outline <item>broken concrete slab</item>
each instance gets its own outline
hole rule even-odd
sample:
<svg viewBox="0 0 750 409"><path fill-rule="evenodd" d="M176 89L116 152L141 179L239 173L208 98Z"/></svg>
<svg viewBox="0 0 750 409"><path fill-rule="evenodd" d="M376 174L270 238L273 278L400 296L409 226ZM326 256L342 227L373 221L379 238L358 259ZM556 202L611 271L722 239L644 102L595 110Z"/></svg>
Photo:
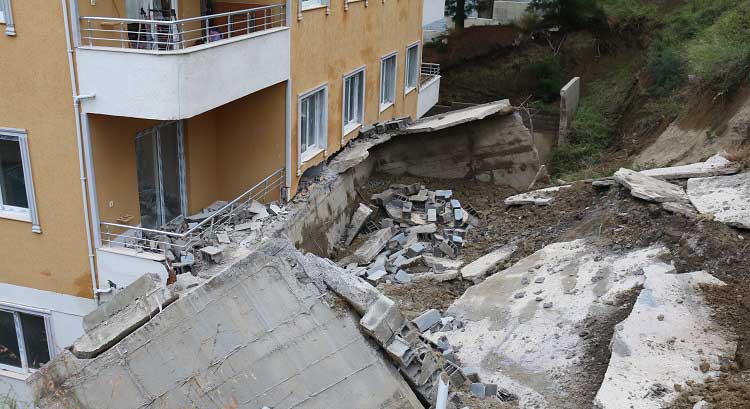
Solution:
<svg viewBox="0 0 750 409"><path fill-rule="evenodd" d="M492 272L502 263L509 259L517 249L517 245L511 244L495 250L485 255L461 268L461 274L464 279L476 282L481 281L487 275Z"/></svg>
<svg viewBox="0 0 750 409"><path fill-rule="evenodd" d="M437 271L455 270L459 269L464 264L463 260L457 259L455 260L432 256L428 255L424 255L423 258L424 263L429 267L431 267Z"/></svg>
<svg viewBox="0 0 750 409"><path fill-rule="evenodd" d="M121 341L94 359L79 359L65 349L54 359L31 376L37 406L48 409L130 409L135 407L173 409L193 407L204 409L291 407L303 409L398 408L419 409L423 407L405 381L360 332L356 318L345 310L335 309L326 304L319 286L307 279L306 271L320 268L308 264L308 258L289 246L280 246L274 239L263 243L259 250L185 295Z"/></svg>
<svg viewBox="0 0 750 409"><path fill-rule="evenodd" d="M680 214L692 219L697 218L698 213L694 206L688 203L683 203L667 202L660 205L665 210L671 213Z"/></svg>
<svg viewBox="0 0 750 409"><path fill-rule="evenodd" d="M229 235L226 231L220 231L216 233L216 235L217 241L221 244L230 244L231 242Z"/></svg>
<svg viewBox="0 0 750 409"><path fill-rule="evenodd" d="M713 320L711 307L703 300L701 285L724 285L721 281L702 271L682 274L665 274L661 272L646 272L644 286L629 316L616 326L611 345L612 353L604 380L596 396L595 403L600 409L616 409L630 407L646 409L657 409L670 406L679 393L671 388L674 383L701 382L707 376L718 377L720 364L733 357L736 349L735 335ZM655 394L646 392L653 384L670 385L663 393ZM703 362L708 362L709 368L706 374L699 368Z"/></svg>
<svg viewBox="0 0 750 409"><path fill-rule="evenodd" d="M509 206L516 205L524 205L529 204L541 206L550 205L555 196L551 194L559 191L564 188L568 188L572 185L565 185L561 186L557 186L541 189L512 196L505 199L504 203Z"/></svg>
<svg viewBox="0 0 750 409"><path fill-rule="evenodd" d="M258 230L263 226L262 222L258 221L256 222L248 222L235 225L234 228L235 231L240 231L249 230L254 231Z"/></svg>
<svg viewBox="0 0 750 409"><path fill-rule="evenodd" d="M360 320L360 324L365 331L382 345L387 345L390 339L400 330L403 325L404 319L398 307L393 300L385 296L380 296L370 307L365 314Z"/></svg>
<svg viewBox="0 0 750 409"><path fill-rule="evenodd" d="M712 215L715 220L737 228L750 229L750 172L731 176L721 176L689 179L687 185L688 194L690 201L701 214Z"/></svg>
<svg viewBox="0 0 750 409"><path fill-rule="evenodd" d="M725 158L726 153L720 153L711 157L705 161L687 165L659 168L645 170L638 172L644 175L660 179L668 180L673 179L682 179L706 177L734 174L738 172L740 168L738 164Z"/></svg>
<svg viewBox="0 0 750 409"><path fill-rule="evenodd" d="M627 252L614 253L607 249L601 249L583 240L551 244L523 259L511 267L491 276L481 283L470 288L448 309L447 314L454 316L463 323L464 329L436 333L428 337L446 335L451 345L457 347L456 355L463 365L481 367L481 381L496 384L519 396L519 407L557 407L553 402L565 401L572 388L585 386L576 385L576 371L585 369L587 364L579 361L585 352L580 333L587 319L596 319L604 322L620 309L615 301L644 282L643 267L658 265L665 272L673 268L661 260L666 249L658 246ZM545 302L537 302L534 297L514 298L515 293L541 289ZM532 283L538 275L546 277L543 283ZM565 390L560 386L565 381Z"/></svg>
<svg viewBox="0 0 750 409"><path fill-rule="evenodd" d="M688 202L688 198L685 192L680 186L669 183L662 180L647 176L629 169L622 168L614 174L614 180L630 190L632 196L645 200L658 203L667 202L680 202L684 203Z"/></svg>
<svg viewBox="0 0 750 409"><path fill-rule="evenodd" d="M369 218L373 212L371 208L364 204L360 203L358 207L352 216L347 230L346 239L345 243L348 247L360 231L365 223Z"/></svg>
<svg viewBox="0 0 750 409"><path fill-rule="evenodd" d="M375 258L385 247L388 242L393 236L395 233L395 229L388 227L374 232L355 252L352 256L353 260L361 264L367 264Z"/></svg>
<svg viewBox="0 0 750 409"><path fill-rule="evenodd" d="M109 301L98 306L95 310L84 316L82 325L85 332L90 331L101 324L115 316L119 312L129 307L140 299L148 297L158 292L166 286L158 274L147 273L138 278L123 289L115 292Z"/></svg>
<svg viewBox="0 0 750 409"><path fill-rule="evenodd" d="M223 260L223 248L219 246L208 246L200 249L200 251L204 254L209 257L210 261L214 263L221 263Z"/></svg>
<svg viewBox="0 0 750 409"><path fill-rule="evenodd" d="M407 133L426 132L430 132L435 131L469 122L480 120L488 116L496 114L507 115L515 111L515 109L510 103L509 99L505 99L485 104L479 105L434 116L422 118L408 126L403 132Z"/></svg>
<svg viewBox="0 0 750 409"><path fill-rule="evenodd" d="M435 309L431 309L424 312L420 315L411 321L417 326L417 329L423 333L441 321L441 315L439 311Z"/></svg>

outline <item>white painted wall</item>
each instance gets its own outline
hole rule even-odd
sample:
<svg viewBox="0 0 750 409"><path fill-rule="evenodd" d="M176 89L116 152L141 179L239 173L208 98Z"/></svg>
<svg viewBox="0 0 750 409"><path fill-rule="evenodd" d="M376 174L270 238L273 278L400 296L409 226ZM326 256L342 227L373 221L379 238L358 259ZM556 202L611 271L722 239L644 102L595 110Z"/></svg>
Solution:
<svg viewBox="0 0 750 409"><path fill-rule="evenodd" d="M42 312L49 315L53 345L55 351L59 351L70 345L83 334L82 318L97 307L94 299L78 297L30 288L0 283L0 304L10 308ZM9 402L5 402L4 399L13 400L23 409L32 408L33 397L31 389L25 382L26 375L17 374L0 370L0 407L9 407Z"/></svg>
<svg viewBox="0 0 750 409"><path fill-rule="evenodd" d="M95 94L95 98L87 99L82 102L83 112L160 120L169 120L189 118L288 79L290 74L290 32L288 28L279 28L176 51L161 51L126 49L102 47L78 47L76 54L81 94Z"/></svg>
<svg viewBox="0 0 750 409"><path fill-rule="evenodd" d="M433 106L437 104L439 97L440 82L441 76L436 76L419 89L418 101L417 118L420 118L428 112Z"/></svg>
<svg viewBox="0 0 750 409"><path fill-rule="evenodd" d="M99 279L99 287L104 289L108 288L107 282L110 280L116 284L118 288L124 288L141 276L146 273L154 273L159 275L165 285L168 275L165 267L162 262L163 257L146 253L136 253L133 249L119 248L112 248L102 247L97 250L97 267Z"/></svg>
<svg viewBox="0 0 750 409"><path fill-rule="evenodd" d="M424 26L435 22L443 19L445 12L445 0L424 0L423 9L423 16L422 25Z"/></svg>
<svg viewBox="0 0 750 409"><path fill-rule="evenodd" d="M495 20L500 24L508 24L519 21L528 8L529 2L517 1L495 1L493 7L493 19Z"/></svg>

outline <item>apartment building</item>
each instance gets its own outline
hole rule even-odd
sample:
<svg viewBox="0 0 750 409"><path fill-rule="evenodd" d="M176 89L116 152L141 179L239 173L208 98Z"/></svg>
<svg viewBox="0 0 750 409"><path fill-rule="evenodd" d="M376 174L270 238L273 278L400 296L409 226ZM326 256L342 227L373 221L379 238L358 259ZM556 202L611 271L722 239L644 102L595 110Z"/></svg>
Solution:
<svg viewBox="0 0 750 409"><path fill-rule="evenodd" d="M425 76L421 70L422 0L82 0L0 0L0 211L0 352L0 392L11 390L22 402L28 397L23 380L81 334L81 317L96 307L99 293L109 291L111 285L124 286L144 272L159 269L166 276L162 255L113 244L126 235L159 231L169 221L194 213L218 201L230 201L262 191L264 200L288 199L296 193L301 174L324 161L357 136L360 126L401 116L419 117L437 102L439 79L433 66Z"/></svg>

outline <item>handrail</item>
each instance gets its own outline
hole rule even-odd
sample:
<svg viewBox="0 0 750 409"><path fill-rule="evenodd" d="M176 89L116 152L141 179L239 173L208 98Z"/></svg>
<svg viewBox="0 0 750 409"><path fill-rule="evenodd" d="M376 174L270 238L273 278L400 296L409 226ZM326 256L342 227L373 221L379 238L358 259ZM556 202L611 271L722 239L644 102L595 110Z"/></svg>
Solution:
<svg viewBox="0 0 750 409"><path fill-rule="evenodd" d="M236 214L244 209L257 199L266 198L273 188L278 188L280 195L284 184L285 168L282 167L274 172L234 199L217 210L210 216L183 232L154 229L109 222L100 222L102 242L111 247L115 244L125 247L129 247L152 252L162 252L147 244L151 243L162 244L176 247L183 251L187 251L202 239L228 224ZM123 233L113 233L110 229L121 229ZM169 240L170 238L183 242L178 244ZM160 236L166 236L168 240L159 239ZM127 243L134 240L136 243ZM137 243L141 241L145 243Z"/></svg>
<svg viewBox="0 0 750 409"><path fill-rule="evenodd" d="M189 48L193 46L222 40L241 35L264 31L275 28L286 27L286 4L273 4L240 10L174 20L120 18L95 16L89 17L80 17L81 44L89 46L97 46L156 50L160 51Z"/></svg>

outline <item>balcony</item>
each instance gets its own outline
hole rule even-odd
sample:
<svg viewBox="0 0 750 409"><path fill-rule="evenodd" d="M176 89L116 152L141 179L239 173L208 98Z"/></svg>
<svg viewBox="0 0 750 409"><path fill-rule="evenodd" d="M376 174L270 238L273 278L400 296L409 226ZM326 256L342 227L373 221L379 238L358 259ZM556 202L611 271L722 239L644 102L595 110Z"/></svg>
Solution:
<svg viewBox="0 0 750 409"><path fill-rule="evenodd" d="M159 120L172 120L189 118L288 79L290 70L290 37L284 3L177 20L156 20L96 17L80 17L80 42L76 54L81 94L94 94L95 98L85 100L82 105L84 112L89 113Z"/></svg>
<svg viewBox="0 0 750 409"><path fill-rule="evenodd" d="M431 63L422 63L420 74L420 80L418 102L417 117L420 118L426 114L439 100L440 77L440 65Z"/></svg>

